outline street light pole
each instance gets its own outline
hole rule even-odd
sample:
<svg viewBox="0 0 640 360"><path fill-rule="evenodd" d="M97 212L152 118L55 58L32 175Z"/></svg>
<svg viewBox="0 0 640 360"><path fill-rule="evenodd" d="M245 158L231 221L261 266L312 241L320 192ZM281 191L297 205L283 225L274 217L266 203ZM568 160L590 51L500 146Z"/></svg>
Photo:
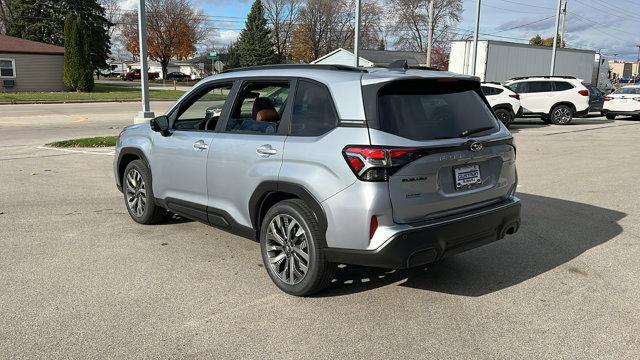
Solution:
<svg viewBox="0 0 640 360"><path fill-rule="evenodd" d="M355 23L354 46L354 51L355 59L354 61L355 67L359 67L359 51L360 29L360 24L361 20L360 16L361 0L356 0L355 19Z"/></svg>
<svg viewBox="0 0 640 360"><path fill-rule="evenodd" d="M564 0L564 3L562 8L562 12L563 16L562 17L562 22L561 39L560 37L561 44L565 43L566 44L565 38L566 28L567 16L567 12L568 0Z"/></svg>
<svg viewBox="0 0 640 360"><path fill-rule="evenodd" d="M143 123L154 117L154 113L150 109L149 97L148 76L147 44L146 22L145 0L138 0L138 18L139 40L140 71L141 77L141 85L142 109L134 119L134 123Z"/></svg>
<svg viewBox="0 0 640 360"><path fill-rule="evenodd" d="M475 75L476 71L477 52L478 48L478 43L480 23L481 0L477 0L476 13L476 23L473 43L472 54L471 64L470 75Z"/></svg>
<svg viewBox="0 0 640 360"><path fill-rule="evenodd" d="M553 43L552 55L550 72L550 76L554 76L555 74L555 67L557 52L557 48L558 36L560 24L560 16L562 8L562 0L558 0L558 7L556 15L556 22L554 38Z"/></svg>
<svg viewBox="0 0 640 360"><path fill-rule="evenodd" d="M428 33L427 56L427 67L431 67L432 59L433 36L434 28L434 4L435 0L430 0L429 3L429 16Z"/></svg>

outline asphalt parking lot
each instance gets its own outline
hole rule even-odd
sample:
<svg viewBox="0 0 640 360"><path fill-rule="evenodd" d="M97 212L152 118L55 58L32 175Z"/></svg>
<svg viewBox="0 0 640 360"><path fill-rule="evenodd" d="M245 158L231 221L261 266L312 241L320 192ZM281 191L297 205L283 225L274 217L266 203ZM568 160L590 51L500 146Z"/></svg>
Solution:
<svg viewBox="0 0 640 360"><path fill-rule="evenodd" d="M425 268L403 271L342 267L332 288L316 297L303 299L286 295L273 286L262 266L257 244L198 223L177 219L165 225L140 226L129 219L112 177L110 152L77 153L37 148L46 142L81 136L117 134L138 108L135 104L0 106L0 358L339 358L488 358L640 359L640 187L637 180L640 176L640 120L578 119L570 126L550 126L535 120L523 120L512 127L518 148L519 194L523 202L523 223L519 234Z"/></svg>

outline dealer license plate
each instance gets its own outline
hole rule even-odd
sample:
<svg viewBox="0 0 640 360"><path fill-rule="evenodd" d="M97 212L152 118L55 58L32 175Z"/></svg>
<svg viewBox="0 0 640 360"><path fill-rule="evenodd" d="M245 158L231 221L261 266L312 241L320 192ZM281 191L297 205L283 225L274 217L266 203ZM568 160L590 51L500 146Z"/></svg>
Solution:
<svg viewBox="0 0 640 360"><path fill-rule="evenodd" d="M454 168L454 178L457 190L468 188L482 183L479 166L477 165L468 165Z"/></svg>

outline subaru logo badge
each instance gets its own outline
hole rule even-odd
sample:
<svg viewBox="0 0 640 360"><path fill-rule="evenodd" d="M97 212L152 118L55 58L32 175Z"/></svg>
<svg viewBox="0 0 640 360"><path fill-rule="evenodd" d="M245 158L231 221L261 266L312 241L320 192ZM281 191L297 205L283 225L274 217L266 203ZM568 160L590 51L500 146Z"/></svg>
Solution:
<svg viewBox="0 0 640 360"><path fill-rule="evenodd" d="M470 143L469 141L469 150L475 152L477 152L483 149L483 144L479 142L475 141L471 141Z"/></svg>

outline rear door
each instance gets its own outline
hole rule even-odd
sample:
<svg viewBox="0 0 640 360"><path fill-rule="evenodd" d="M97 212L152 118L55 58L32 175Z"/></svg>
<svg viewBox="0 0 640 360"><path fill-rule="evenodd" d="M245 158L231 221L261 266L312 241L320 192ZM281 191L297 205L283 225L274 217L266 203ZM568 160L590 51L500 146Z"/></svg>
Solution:
<svg viewBox="0 0 640 360"><path fill-rule="evenodd" d="M548 81L528 81L523 83L522 84L522 90L516 92L520 93L521 99L521 103L526 112L535 113L549 113L552 105L555 103L554 98L555 94L553 90L552 82Z"/></svg>
<svg viewBox="0 0 640 360"><path fill-rule="evenodd" d="M207 167L208 210L210 214L210 221L215 225L225 227L229 225L226 220L230 218L239 224L248 227L252 226L249 211L250 196L262 181L276 181L282 164L284 143L288 130L290 106L288 99L294 81L287 79L250 79L242 82L228 119L220 128L210 148Z"/></svg>
<svg viewBox="0 0 640 360"><path fill-rule="evenodd" d="M396 81L382 86L377 93L377 116L372 122L371 113L367 114L372 145L398 148L409 160L406 164L392 172L387 180L393 209L394 222L408 223L440 217L488 205L500 201L508 196L515 183L515 151L511 144L509 132L499 126L495 117L481 96L479 84L473 81L448 81L426 80Z"/></svg>

